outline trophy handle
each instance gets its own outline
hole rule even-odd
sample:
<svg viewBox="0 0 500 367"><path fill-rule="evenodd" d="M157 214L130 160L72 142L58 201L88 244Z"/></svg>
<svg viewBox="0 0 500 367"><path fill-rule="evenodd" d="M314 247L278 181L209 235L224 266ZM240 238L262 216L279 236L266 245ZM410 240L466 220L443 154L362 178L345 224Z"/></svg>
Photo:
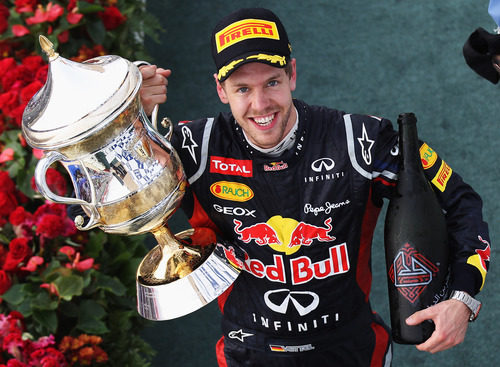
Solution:
<svg viewBox="0 0 500 367"><path fill-rule="evenodd" d="M75 225L80 230L88 230L94 228L99 224L98 219L100 217L96 207L97 200L94 186L91 183L90 187L91 203L81 199L61 196L52 192L48 186L45 178L48 168L54 163L58 161L66 161L69 159L62 154L56 151L51 151L40 159L35 169L35 180L38 190L43 196L56 203L71 205L74 204L80 205L86 207L91 214L88 223L83 227L83 217L79 216L75 217ZM91 182L89 173L86 167L82 165L84 173L89 183Z"/></svg>

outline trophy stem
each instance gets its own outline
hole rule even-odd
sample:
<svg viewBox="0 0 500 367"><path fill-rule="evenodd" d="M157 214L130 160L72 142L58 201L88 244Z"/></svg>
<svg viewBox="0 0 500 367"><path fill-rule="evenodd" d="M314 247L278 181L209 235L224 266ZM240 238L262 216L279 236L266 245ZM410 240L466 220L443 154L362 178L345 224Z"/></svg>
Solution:
<svg viewBox="0 0 500 367"><path fill-rule="evenodd" d="M167 226L162 226L151 231L159 244L149 252L143 260L138 269L138 274L142 282L146 284L153 285L168 283L186 276L192 272L201 261L201 251L195 248L189 248L181 243L171 232Z"/></svg>

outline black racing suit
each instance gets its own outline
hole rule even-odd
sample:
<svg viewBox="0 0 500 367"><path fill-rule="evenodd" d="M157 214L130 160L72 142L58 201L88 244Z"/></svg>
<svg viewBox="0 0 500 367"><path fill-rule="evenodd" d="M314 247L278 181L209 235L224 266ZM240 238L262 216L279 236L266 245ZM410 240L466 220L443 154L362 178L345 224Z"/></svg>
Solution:
<svg viewBox="0 0 500 367"><path fill-rule="evenodd" d="M388 120L362 115L350 115L337 110L314 106L293 100L300 119L294 147L277 158L271 158L253 149L247 142L231 114L179 124L175 129L172 141L183 163L190 186L181 204L193 227L208 226L214 228L228 241L238 245L244 253L243 271L228 291L219 297L224 335L217 345L217 355L220 366L302 366L306 365L337 366L381 366L390 364L391 337L388 329L370 307L369 298L371 283L371 246L374 229L384 198L391 197L397 180L398 164L397 134ZM451 245L451 289L464 290L475 296L482 286L489 262L479 251L489 249L487 224L482 221L482 203L480 197L452 170L443 180L434 180L439 200L446 213ZM421 151L426 160L426 174L429 180L443 174L444 163L431 148L424 144Z"/></svg>

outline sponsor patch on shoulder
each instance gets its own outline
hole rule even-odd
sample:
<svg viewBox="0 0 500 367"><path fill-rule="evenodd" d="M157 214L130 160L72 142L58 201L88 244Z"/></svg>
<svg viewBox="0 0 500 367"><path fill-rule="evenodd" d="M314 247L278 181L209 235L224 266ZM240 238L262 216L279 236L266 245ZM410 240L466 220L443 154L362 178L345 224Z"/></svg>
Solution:
<svg viewBox="0 0 500 367"><path fill-rule="evenodd" d="M450 178L452 173L452 169L446 162L442 161L441 165L437 173L433 179L432 178L432 182L441 192L445 192L446 186Z"/></svg>
<svg viewBox="0 0 500 367"><path fill-rule="evenodd" d="M422 165L424 169L428 169L432 167L435 163L438 157L437 153L425 143L420 147L420 155L422 163Z"/></svg>

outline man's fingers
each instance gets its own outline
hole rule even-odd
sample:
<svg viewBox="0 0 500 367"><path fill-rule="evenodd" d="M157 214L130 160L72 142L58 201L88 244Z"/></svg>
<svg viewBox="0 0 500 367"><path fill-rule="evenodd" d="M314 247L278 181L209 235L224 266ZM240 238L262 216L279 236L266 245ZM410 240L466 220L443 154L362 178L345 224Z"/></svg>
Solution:
<svg viewBox="0 0 500 367"><path fill-rule="evenodd" d="M157 66L155 65L144 65L140 67L139 68L139 69L142 75L143 80L148 79L155 76L157 70Z"/></svg>

